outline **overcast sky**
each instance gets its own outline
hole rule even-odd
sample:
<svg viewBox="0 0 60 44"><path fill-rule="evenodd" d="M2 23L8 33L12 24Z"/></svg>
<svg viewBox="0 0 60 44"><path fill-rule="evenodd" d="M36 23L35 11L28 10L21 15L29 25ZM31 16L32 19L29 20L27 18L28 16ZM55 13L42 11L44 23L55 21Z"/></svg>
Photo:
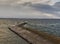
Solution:
<svg viewBox="0 0 60 44"><path fill-rule="evenodd" d="M0 0L0 18L49 18L60 19L60 3L56 3L58 4L55 3L60 1L58 0ZM30 3L31 2L33 3Z"/></svg>
<svg viewBox="0 0 60 44"><path fill-rule="evenodd" d="M60 0L51 0L54 2L59 2Z"/></svg>

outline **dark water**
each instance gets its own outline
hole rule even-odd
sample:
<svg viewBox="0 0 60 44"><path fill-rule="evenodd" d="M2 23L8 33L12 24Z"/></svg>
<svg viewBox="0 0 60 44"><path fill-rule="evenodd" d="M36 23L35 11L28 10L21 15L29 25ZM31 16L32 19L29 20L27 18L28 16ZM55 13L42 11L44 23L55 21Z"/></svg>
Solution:
<svg viewBox="0 0 60 44"><path fill-rule="evenodd" d="M29 20L27 26L31 28L35 29L39 31L47 32L49 34L55 35L60 37L60 19L48 19L50 20L46 19L35 19L37 20L33 19L35 20Z"/></svg>

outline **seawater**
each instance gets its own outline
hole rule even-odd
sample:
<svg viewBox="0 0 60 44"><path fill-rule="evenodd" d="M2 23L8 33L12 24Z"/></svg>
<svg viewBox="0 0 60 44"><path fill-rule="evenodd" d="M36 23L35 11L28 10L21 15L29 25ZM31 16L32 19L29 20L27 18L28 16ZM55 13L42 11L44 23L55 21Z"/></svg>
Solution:
<svg viewBox="0 0 60 44"><path fill-rule="evenodd" d="M36 19L38 20L31 20L28 22L27 27L35 29L39 31L45 32L52 35L59 36L60 38L60 20L58 19L51 19L47 20L49 19L44 19L40 20Z"/></svg>
<svg viewBox="0 0 60 44"><path fill-rule="evenodd" d="M12 32L7 28L11 25L15 25L21 23L19 22L23 22L27 21L27 24L24 26L35 29L39 31L47 32L48 34L52 34L60 37L60 19L0 19L0 44L29 44L27 42Z"/></svg>

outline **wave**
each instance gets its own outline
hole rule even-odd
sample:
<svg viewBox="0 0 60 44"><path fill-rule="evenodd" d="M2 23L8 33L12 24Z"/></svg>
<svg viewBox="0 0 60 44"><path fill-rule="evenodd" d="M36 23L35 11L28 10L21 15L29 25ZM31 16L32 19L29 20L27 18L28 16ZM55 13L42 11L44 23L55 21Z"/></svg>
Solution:
<svg viewBox="0 0 60 44"><path fill-rule="evenodd" d="M60 37L60 23L56 23L50 24L52 23L48 24L39 24L29 23L26 25L24 26L27 27L35 29L39 31L47 32L48 34L52 34Z"/></svg>

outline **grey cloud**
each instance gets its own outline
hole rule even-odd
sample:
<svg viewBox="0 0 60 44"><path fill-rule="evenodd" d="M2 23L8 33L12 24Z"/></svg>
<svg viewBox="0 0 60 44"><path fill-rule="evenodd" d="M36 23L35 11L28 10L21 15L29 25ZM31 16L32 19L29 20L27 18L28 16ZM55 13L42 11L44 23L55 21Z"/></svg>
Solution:
<svg viewBox="0 0 60 44"><path fill-rule="evenodd" d="M41 11L45 12L43 11L48 12L56 12L60 11L60 9L56 8L53 6L48 5L44 4L35 4L31 6L37 10Z"/></svg>
<svg viewBox="0 0 60 44"><path fill-rule="evenodd" d="M14 4L14 5L26 2L38 3L47 3L48 4L52 1L48 0L0 0L0 4L6 4L11 5L9 4Z"/></svg>
<svg viewBox="0 0 60 44"><path fill-rule="evenodd" d="M55 8L60 8L60 2L56 2L53 6L57 7Z"/></svg>
<svg viewBox="0 0 60 44"><path fill-rule="evenodd" d="M0 17L4 17L7 18L5 17L14 18L59 18L60 16L58 12L60 12L60 9L56 8L53 6L48 5L44 4L36 4L28 5L31 3L29 3L26 5L20 6L22 5L12 6L7 5L3 6L0 6Z"/></svg>
<svg viewBox="0 0 60 44"><path fill-rule="evenodd" d="M34 9L36 10L44 13L53 14L56 16L60 16L58 12L60 12L60 8L56 8L55 6L52 6L44 4L35 4L30 7L36 8Z"/></svg>

